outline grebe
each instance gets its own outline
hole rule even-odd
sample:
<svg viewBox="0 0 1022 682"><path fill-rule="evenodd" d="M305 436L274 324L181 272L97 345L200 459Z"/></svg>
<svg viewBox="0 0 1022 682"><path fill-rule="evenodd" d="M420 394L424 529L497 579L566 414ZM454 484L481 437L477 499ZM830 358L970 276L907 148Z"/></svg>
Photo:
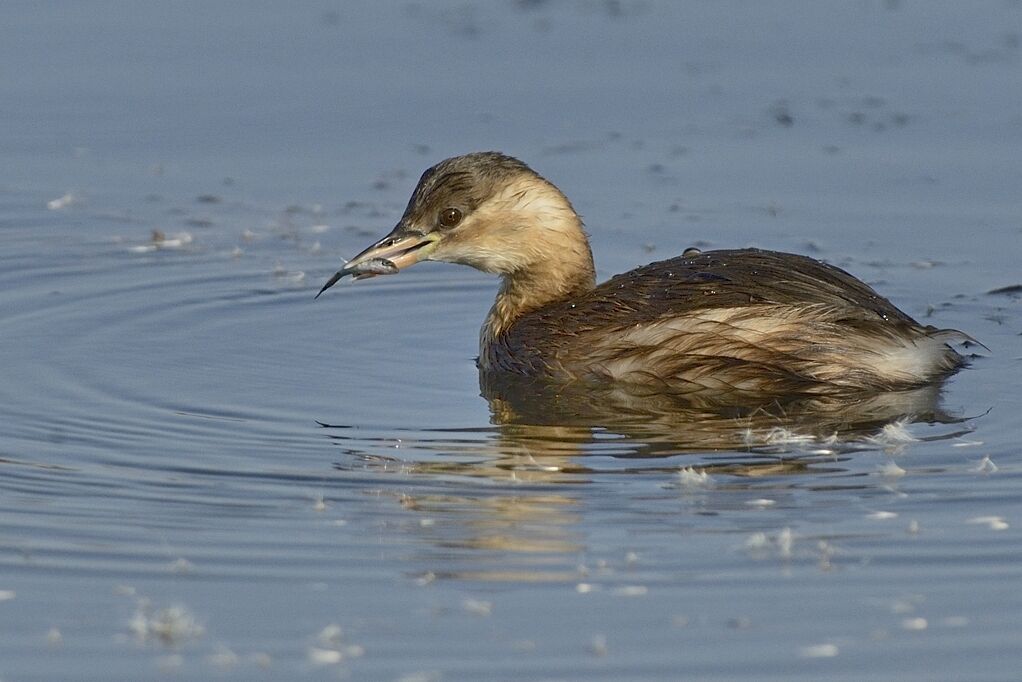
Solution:
<svg viewBox="0 0 1022 682"><path fill-rule="evenodd" d="M347 274L360 278L392 273L423 260L461 263L502 277L501 287L481 330L478 363L481 372L550 380L640 385L671 393L734 392L765 395L798 394L812 395L915 388L939 380L961 367L965 359L948 344L970 338L961 332L921 325L861 281L841 269L801 255L753 249L695 252L633 269L597 286L591 249L580 218L562 192L521 161L494 151L450 157L424 172L394 230L344 265L323 287L317 296Z"/></svg>

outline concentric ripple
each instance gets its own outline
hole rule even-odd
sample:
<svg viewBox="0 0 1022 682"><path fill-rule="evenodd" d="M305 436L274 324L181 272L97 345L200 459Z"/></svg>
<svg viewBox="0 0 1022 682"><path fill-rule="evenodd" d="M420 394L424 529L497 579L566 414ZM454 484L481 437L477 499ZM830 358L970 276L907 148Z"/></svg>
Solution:
<svg viewBox="0 0 1022 682"><path fill-rule="evenodd" d="M366 237L323 226L324 216L257 232L246 225L273 220L254 209L229 208L211 224L185 234L155 233L153 217L117 221L82 210L39 213L41 204L16 198L6 209L0 283L4 290L0 435L0 532L5 541L0 567L25 613L64 617L58 604L87 603L95 609L92 648L125 665L132 659L109 642L151 643L151 631L172 616L181 621L179 636L200 638L207 628L296 671L306 664L305 641L344 612L380 646L406 647L401 631L431 632L437 618L453 619L449 629L418 637L436 652L460 651L450 631L467 638L496 607L542 633L530 614L555 595L559 613L615 616L639 624L648 616L642 597L658 592L711 619L719 591L703 591L699 579L755 603L758 593L742 587L761 561L815 575L844 560L841 553L888 555L915 519L877 531L877 522L899 516L886 508L912 464L899 465L901 453L917 448L937 453L932 469L978 476L997 468L991 457L965 467L947 452L974 444L973 421L941 411L938 390L856 402L721 413L620 394L597 396L482 385L474 364L476 329L492 297L493 282L466 270L428 264L397 276L338 286L314 301L321 280ZM955 578L975 569L950 547L930 538L926 547ZM1009 528L1012 522L1000 507L974 514L974 527ZM538 584L522 604L487 590ZM359 651L356 645L330 649L317 640L308 648L330 658ZM999 561L996 547L977 541L970 554ZM26 614L19 627L46 631ZM827 622L843 624L848 613L837 609Z"/></svg>

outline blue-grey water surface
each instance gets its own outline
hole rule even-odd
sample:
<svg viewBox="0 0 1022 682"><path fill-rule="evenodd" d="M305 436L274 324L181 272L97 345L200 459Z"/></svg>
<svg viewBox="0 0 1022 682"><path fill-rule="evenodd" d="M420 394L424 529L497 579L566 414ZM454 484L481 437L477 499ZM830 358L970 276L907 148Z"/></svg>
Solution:
<svg viewBox="0 0 1022 682"><path fill-rule="evenodd" d="M1016 680L1022 667L1022 199L1022 4L1015 2L518 2L285 3L6 2L0 9L0 669L1 680L273 679L438 680ZM893 424L876 405L861 429L844 412L813 431L798 414L704 421L653 408L588 420L510 418L482 397L474 362L479 327L497 282L465 267L431 264L312 296L340 262L391 229L421 170L448 155L496 148L520 157L561 187L587 221L600 278L685 249L754 246L806 253L850 269L925 323L965 330L990 349Z"/></svg>

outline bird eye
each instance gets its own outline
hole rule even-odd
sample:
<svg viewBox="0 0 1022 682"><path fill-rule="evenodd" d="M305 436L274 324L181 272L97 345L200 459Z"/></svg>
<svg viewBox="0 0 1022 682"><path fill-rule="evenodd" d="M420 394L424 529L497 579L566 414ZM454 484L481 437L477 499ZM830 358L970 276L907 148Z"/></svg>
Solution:
<svg viewBox="0 0 1022 682"><path fill-rule="evenodd" d="M459 209L451 207L453 208L447 208L441 211L439 217L439 225L445 228L452 228L459 224L462 219L462 213Z"/></svg>

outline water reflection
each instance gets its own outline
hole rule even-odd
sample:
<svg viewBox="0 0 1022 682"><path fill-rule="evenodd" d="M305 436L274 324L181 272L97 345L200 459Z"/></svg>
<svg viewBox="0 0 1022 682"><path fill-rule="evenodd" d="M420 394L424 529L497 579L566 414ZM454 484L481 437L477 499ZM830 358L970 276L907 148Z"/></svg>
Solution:
<svg viewBox="0 0 1022 682"><path fill-rule="evenodd" d="M696 403L666 395L640 395L617 389L603 391L531 381L493 381L483 375L480 387L491 408L492 429L415 431L367 439L354 430L331 427L330 434L347 456L335 465L339 470L371 472L386 494L415 517L402 527L414 537L411 570L421 581L441 577L478 580L521 581L579 580L587 571L579 559L589 553L586 512L596 487L614 485L612 475L645 473L662 476L654 494L640 502L645 508L655 497L677 514L677 490L707 476L716 483L699 491L698 514L747 514L769 494L768 503L789 504L793 488L818 489L825 495L841 489L859 494L882 485L882 481L848 473L846 464L857 450L896 446L887 430L908 434L903 427L912 422L951 423L962 421L941 410L939 385L905 392L852 397L803 399L754 405ZM693 465L691 480L678 476L678 470ZM622 505L641 504L622 493ZM956 429L937 437L950 438L964 431Z"/></svg>
<svg viewBox="0 0 1022 682"><path fill-rule="evenodd" d="M703 397L643 392L620 386L596 388L578 384L563 385L522 378L480 374L480 390L489 403L493 423L502 425L501 434L514 447L528 447L534 456L547 453L536 440L563 452L565 441L557 435L571 434L570 442L576 443L597 432L610 432L631 441L633 457L658 457L686 452L760 449L764 447L819 442L839 445L871 438L891 423L937 422L948 423L959 421L940 407L941 386L933 385L909 391L836 396L797 397L750 403L736 395Z"/></svg>
<svg viewBox="0 0 1022 682"><path fill-rule="evenodd" d="M579 510L581 502L576 495L537 491L533 488L509 494L507 490L487 491L473 489L462 492L420 494L405 492L401 497L401 505L422 515L416 532L418 548L411 562L419 576L497 581L534 582L576 580L578 573L576 558L587 550Z"/></svg>

